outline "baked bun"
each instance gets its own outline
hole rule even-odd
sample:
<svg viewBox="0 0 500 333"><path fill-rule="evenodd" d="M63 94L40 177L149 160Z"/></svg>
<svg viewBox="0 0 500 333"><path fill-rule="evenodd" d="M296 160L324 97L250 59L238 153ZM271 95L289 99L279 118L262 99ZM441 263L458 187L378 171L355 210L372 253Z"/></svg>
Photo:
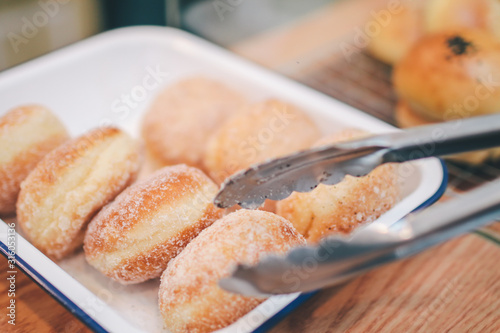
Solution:
<svg viewBox="0 0 500 333"><path fill-rule="evenodd" d="M158 95L145 115L142 124L142 136L152 157L164 165L169 165L183 163L203 169L202 158L206 144L210 136L228 117L237 112L246 102L245 98L239 93L218 82L202 77L195 77L182 80L168 87Z"/></svg>
<svg viewBox="0 0 500 333"><path fill-rule="evenodd" d="M126 190L95 216L89 225L85 238L84 249L88 263L107 276L124 284L137 283L160 276L167 266L168 262L173 258L194 238L205 228L222 216L223 210L217 208L211 203L219 188L199 169L183 165L164 167L149 178L135 184Z"/></svg>
<svg viewBox="0 0 500 333"><path fill-rule="evenodd" d="M132 182L139 168L139 156L137 144L126 134L117 128L98 128L66 143L47 154L23 182L17 204L17 217L19 225L32 244L49 256L55 259L60 259L69 254L82 245L86 226L94 214Z"/></svg>
<svg viewBox="0 0 500 333"><path fill-rule="evenodd" d="M28 175L30 171L34 169L37 163L49 152L67 140L69 136L64 126L52 112L42 106L34 105L26 105L11 110L0 118L0 215L11 214L15 212L15 205L20 189L20 184Z"/></svg>
<svg viewBox="0 0 500 333"><path fill-rule="evenodd" d="M248 106L244 112L234 116L223 124L208 143L204 161L210 175L216 182L220 183L227 177L240 170L248 168L252 164L261 162L267 159L286 155L307 148L319 138L320 132L316 125L305 113L294 106L277 100L269 100Z"/></svg>
<svg viewBox="0 0 500 333"><path fill-rule="evenodd" d="M476 30L462 30L458 32L450 32L431 35L421 38L400 62L395 66L394 77L394 85L399 97L407 102L413 111L432 121L443 121L472 116L490 114L500 111L500 44L492 35Z"/></svg>
<svg viewBox="0 0 500 333"><path fill-rule="evenodd" d="M339 183L333 186L321 184L311 192L305 193L295 192L289 197L277 203L277 213L292 222L295 228L311 243L316 243L327 235L339 233L346 234L362 223L372 222L394 206L398 199L399 193L397 170L396 166L392 164L384 164L363 177L353 177L348 175ZM368 136L367 133L359 130L347 130L323 139L316 143L316 147Z"/></svg>
<svg viewBox="0 0 500 333"><path fill-rule="evenodd" d="M421 1L402 1L400 10L395 13L386 12L388 16L387 23L382 24L374 19L371 22L378 25L380 30L371 37L367 49L370 54L381 61L392 65L398 62L408 51L411 47L423 34L423 10Z"/></svg>
<svg viewBox="0 0 500 333"><path fill-rule="evenodd" d="M205 230L185 248L181 254L171 261L162 276L159 293L159 307L166 326L172 333L188 332L192 333L211 332L229 325L261 303L264 299L247 297L227 292L218 286L218 280L229 275L232 268L238 263L255 264L264 253L287 253L292 247L304 244L305 240L293 227L288 221L274 214L261 211L240 210L224 217Z"/></svg>
<svg viewBox="0 0 500 333"><path fill-rule="evenodd" d="M395 114L397 123L399 127L405 128L435 124L438 123L427 119L413 111L407 103L401 100L397 105ZM487 161L488 160L492 160L500 158L500 148L493 148L485 150L473 151L454 155L446 156L446 159L473 165L478 165Z"/></svg>
<svg viewBox="0 0 500 333"><path fill-rule="evenodd" d="M500 2L497 0L426 0L425 18L424 26L426 31L432 33L453 30L463 28L473 28L483 30L493 34L500 39Z"/></svg>

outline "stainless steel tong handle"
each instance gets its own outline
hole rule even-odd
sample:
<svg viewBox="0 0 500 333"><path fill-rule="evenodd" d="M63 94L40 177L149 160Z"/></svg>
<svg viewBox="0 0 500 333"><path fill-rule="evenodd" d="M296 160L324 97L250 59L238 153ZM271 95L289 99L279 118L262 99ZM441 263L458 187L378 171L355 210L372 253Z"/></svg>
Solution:
<svg viewBox="0 0 500 333"><path fill-rule="evenodd" d="M319 246L296 248L283 257L271 256L263 259L255 266L238 266L231 277L221 280L220 285L227 290L251 296L266 296L278 294L310 291L340 283L346 279L383 264L410 256L462 234L476 229L500 218L500 178L454 199L433 206L423 211L412 214L390 227L375 222L357 230L349 238L335 237L324 239Z"/></svg>
<svg viewBox="0 0 500 333"><path fill-rule="evenodd" d="M373 137L371 144L379 146L389 147L388 152L384 154L384 162L399 162L417 159L424 157L437 156L441 156L495 147L500 145L500 114L484 116L465 119L460 119L448 122L412 128L404 131L377 137Z"/></svg>

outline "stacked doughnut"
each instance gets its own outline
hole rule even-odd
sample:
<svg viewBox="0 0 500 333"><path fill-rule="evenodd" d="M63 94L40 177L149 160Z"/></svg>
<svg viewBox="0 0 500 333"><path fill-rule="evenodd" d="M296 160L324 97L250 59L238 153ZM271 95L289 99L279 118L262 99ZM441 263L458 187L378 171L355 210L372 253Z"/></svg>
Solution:
<svg viewBox="0 0 500 333"><path fill-rule="evenodd" d="M92 217L106 204L112 200L135 179L140 163L140 156L138 146L127 134L116 128L110 127L95 129L54 149L41 160L22 183L17 205L17 221L26 236L40 251L55 259L61 259L82 246L86 227Z"/></svg>
<svg viewBox="0 0 500 333"><path fill-rule="evenodd" d="M269 212L258 211L239 210L224 217L205 230L187 246L181 254L171 261L162 276L159 293L159 307L166 326L173 333L190 332L211 332L229 325L264 301L262 298L245 297L222 290L218 285L219 279L229 275L233 267L237 264L255 264L263 254L283 254L289 251L292 247L304 244L305 240L293 227L287 220Z"/></svg>
<svg viewBox="0 0 500 333"><path fill-rule="evenodd" d="M42 106L34 105L26 105L11 110L0 118L0 215L7 215L15 212L15 206L20 189L20 184L28 175L45 155L68 139L68 134L64 126L52 112Z"/></svg>
<svg viewBox="0 0 500 333"><path fill-rule="evenodd" d="M249 105L240 113L227 120L212 136L207 147L204 161L210 175L216 182L220 183L229 176L254 164L272 158L283 156L307 148L320 137L320 131L312 120L308 117L306 113L293 105L275 99L271 99Z"/></svg>
<svg viewBox="0 0 500 333"><path fill-rule="evenodd" d="M374 221L394 206L399 197L398 175L396 166L391 164L385 164L378 167L367 175L362 177L346 176L343 181L333 186L321 184L311 192L305 193L294 192L291 196L277 203L277 213L290 221L299 232L311 243L316 243L326 236L333 234L348 234L361 224ZM317 142L313 147L318 147L365 137L370 135L363 131L350 129L325 137Z"/></svg>
<svg viewBox="0 0 500 333"><path fill-rule="evenodd" d="M127 189L94 217L89 226L85 237L84 248L87 262L104 274L124 284L138 283L160 276L169 262L173 258L193 239L205 228L222 216L223 211L215 207L212 202L218 188L203 172L198 169L184 165L176 165L161 169L148 178L137 183Z"/></svg>
<svg viewBox="0 0 500 333"><path fill-rule="evenodd" d="M238 112L246 103L246 99L238 92L217 81L201 77L190 77L176 82L160 93L155 99L143 118L142 129L142 136L146 144L151 164L161 166L183 163L203 169L203 156L207 142L210 136L225 119Z"/></svg>

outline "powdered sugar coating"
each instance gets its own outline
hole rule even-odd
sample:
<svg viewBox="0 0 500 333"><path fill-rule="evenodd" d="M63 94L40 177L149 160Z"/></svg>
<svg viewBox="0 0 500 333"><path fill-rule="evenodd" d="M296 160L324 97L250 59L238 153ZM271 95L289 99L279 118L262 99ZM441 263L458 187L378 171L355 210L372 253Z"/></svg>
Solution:
<svg viewBox="0 0 500 333"><path fill-rule="evenodd" d="M321 184L311 192L305 193L294 193L289 197L277 203L277 213L289 220L308 241L313 243L330 234L340 233L344 234L348 233L361 224L372 222L395 205L399 196L398 178L396 165L386 164L377 168L364 177L353 177L348 175L339 183L335 185L327 185ZM367 136L366 132L354 129L348 129L324 138L315 144L316 147L320 146Z"/></svg>
<svg viewBox="0 0 500 333"><path fill-rule="evenodd" d="M176 256L185 246L205 228L222 216L223 210L217 208L211 203L217 191L216 185L200 170L186 165L176 165L161 169L148 178L133 185L118 196L116 200L103 209L90 223L85 237L84 248L87 261L104 274L122 283L137 283L160 276L170 260Z"/></svg>
<svg viewBox="0 0 500 333"><path fill-rule="evenodd" d="M34 246L55 259L60 259L69 254L82 245L85 228L94 214L117 195L133 181L139 169L140 161L138 146L128 135L116 128L98 128L66 143L46 155L21 185L21 190L17 204L17 216L19 224Z"/></svg>
<svg viewBox="0 0 500 333"><path fill-rule="evenodd" d="M210 175L216 182L221 183L224 179L238 171L247 168L252 164L262 162L267 159L286 155L309 147L320 138L320 131L306 113L294 106L278 100L272 99L248 106L243 113L235 115L221 126L219 130L215 133L208 144L204 161Z"/></svg>
<svg viewBox="0 0 500 333"><path fill-rule="evenodd" d="M150 108L144 116L142 127L142 135L152 156L165 165L183 163L203 169L202 158L207 141L214 131L229 117L240 110L246 101L242 95L221 83L207 78L199 77L193 77L184 79L168 87L158 95Z"/></svg>
<svg viewBox="0 0 500 333"><path fill-rule="evenodd" d="M293 247L306 243L304 239L287 220L269 212L247 210L243 209L230 214L219 220L205 230L185 248L181 254L171 261L162 276L159 294L159 306L167 328L172 332L210 332L229 325L261 303L264 299L245 297L227 292L218 287L217 283L219 279L229 274L232 267L238 263L252 264L257 262L262 255L270 253L285 253Z"/></svg>
<svg viewBox="0 0 500 333"><path fill-rule="evenodd" d="M15 212L15 205L20 189L20 184L35 167L38 162L48 153L68 139L69 136L64 126L51 111L41 106L35 105L26 105L11 110L0 118L0 214L9 214Z"/></svg>

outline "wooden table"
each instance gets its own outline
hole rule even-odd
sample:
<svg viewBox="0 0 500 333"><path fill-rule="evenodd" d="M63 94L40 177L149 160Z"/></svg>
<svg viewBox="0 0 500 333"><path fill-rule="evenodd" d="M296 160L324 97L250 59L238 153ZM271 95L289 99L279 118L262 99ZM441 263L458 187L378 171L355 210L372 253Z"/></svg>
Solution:
<svg viewBox="0 0 500 333"><path fill-rule="evenodd" d="M324 290L318 293L278 324L271 332L482 332L500 332L500 270L498 263L500 256L500 223L497 222L480 234L469 234L427 251L415 257L379 268L341 286ZM307 73L325 59L339 56L338 42L352 40L356 27L362 27L373 8L382 8L387 5L387 0L352 0L333 4L309 15L300 21L245 41L230 48L235 52L272 69L307 83ZM16 284L17 323L15 327L8 325L6 316L0 316L0 332L90 332L87 328L25 275L19 271ZM0 257L0 307L5 310L8 301L7 264L6 258Z"/></svg>

